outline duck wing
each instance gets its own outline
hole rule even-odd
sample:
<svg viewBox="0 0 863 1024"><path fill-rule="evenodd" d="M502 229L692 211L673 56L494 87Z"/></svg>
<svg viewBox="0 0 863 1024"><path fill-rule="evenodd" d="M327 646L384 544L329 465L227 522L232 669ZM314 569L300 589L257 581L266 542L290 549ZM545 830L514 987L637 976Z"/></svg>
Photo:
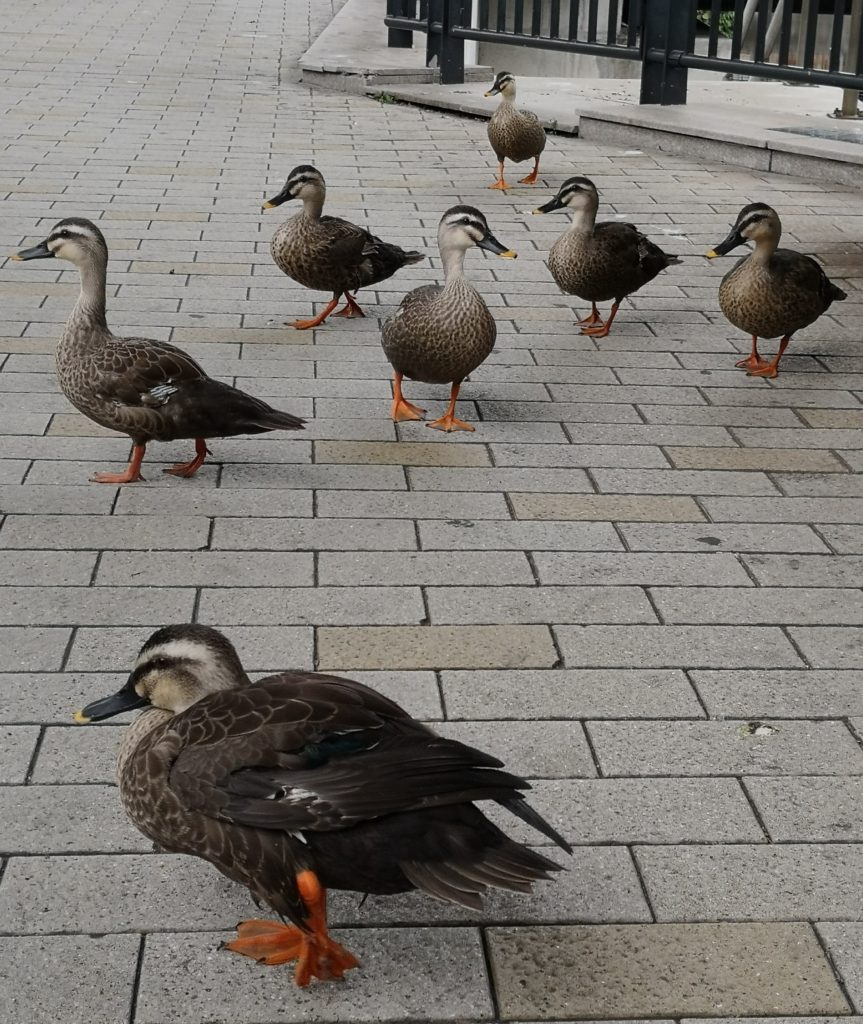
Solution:
<svg viewBox="0 0 863 1024"><path fill-rule="evenodd" d="M425 258L424 254L417 251L406 251L399 246L382 240L365 229L339 218L322 217L321 221L333 235L333 241L328 256L334 264L340 267L349 280L348 289L353 290L385 280L406 264L416 263Z"/></svg>
<svg viewBox="0 0 863 1024"><path fill-rule="evenodd" d="M624 294L628 294L651 280L670 265L681 263L679 258L665 252L631 223L603 222L595 227L595 237L605 247L628 289Z"/></svg>
<svg viewBox="0 0 863 1024"><path fill-rule="evenodd" d="M826 311L833 302L847 299L847 294L830 280L819 262L812 257L792 250L777 249L771 259L771 264L778 267L786 285L792 288L798 293L808 293L818 297L822 313Z"/></svg>

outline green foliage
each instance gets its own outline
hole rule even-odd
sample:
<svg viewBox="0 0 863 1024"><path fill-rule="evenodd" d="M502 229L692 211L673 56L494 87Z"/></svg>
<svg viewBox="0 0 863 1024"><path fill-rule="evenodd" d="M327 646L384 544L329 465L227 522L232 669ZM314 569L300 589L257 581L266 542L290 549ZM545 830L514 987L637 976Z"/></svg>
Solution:
<svg viewBox="0 0 863 1024"><path fill-rule="evenodd" d="M386 92L382 92L373 97L381 104L391 104L396 102L395 98L393 95Z"/></svg>
<svg viewBox="0 0 863 1024"><path fill-rule="evenodd" d="M734 11L721 11L718 16L719 24L719 35L726 37L731 37L733 33L734 19ZM697 19L706 26L710 27L711 23L711 11L708 9L699 9L696 13Z"/></svg>

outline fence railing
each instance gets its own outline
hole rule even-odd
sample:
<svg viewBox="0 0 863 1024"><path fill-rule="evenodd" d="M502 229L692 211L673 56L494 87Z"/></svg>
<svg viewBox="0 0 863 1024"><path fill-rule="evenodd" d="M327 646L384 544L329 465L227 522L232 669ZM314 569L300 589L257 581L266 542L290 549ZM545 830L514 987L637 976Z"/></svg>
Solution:
<svg viewBox="0 0 863 1024"><path fill-rule="evenodd" d="M497 43L639 61L641 65L641 103L685 103L688 68L787 81L837 86L855 92L863 89L863 0L386 0L390 46L411 46L413 32L425 32L427 64L438 67L442 83L464 81L464 42Z"/></svg>

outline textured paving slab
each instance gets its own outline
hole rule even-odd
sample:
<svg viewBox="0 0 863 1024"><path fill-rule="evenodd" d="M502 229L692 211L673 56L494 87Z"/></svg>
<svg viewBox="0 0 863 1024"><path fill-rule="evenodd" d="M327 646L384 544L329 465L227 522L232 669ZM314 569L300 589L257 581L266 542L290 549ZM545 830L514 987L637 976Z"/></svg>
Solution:
<svg viewBox="0 0 863 1024"><path fill-rule="evenodd" d="M658 1016L725 1013L741 1017L783 1013L826 1014L847 1012L848 1007L811 928L804 924L617 926L588 928L492 929L489 934L493 968L504 1018L518 1019L529 1013L542 1020L632 1016L639 1012L652 1012Z"/></svg>

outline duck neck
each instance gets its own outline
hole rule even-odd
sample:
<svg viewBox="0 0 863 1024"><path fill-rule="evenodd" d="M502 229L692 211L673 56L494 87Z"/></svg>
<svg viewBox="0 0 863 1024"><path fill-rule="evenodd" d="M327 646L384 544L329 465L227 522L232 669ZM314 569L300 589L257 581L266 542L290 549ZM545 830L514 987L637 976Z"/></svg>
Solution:
<svg viewBox="0 0 863 1024"><path fill-rule="evenodd" d="M592 207L583 207L573 209L571 215L571 219L568 231L577 234L592 234L594 229L596 214L596 208Z"/></svg>
<svg viewBox="0 0 863 1024"><path fill-rule="evenodd" d="M466 282L464 271L465 250L461 248L449 247L440 249L443 265L446 289L458 288Z"/></svg>
<svg viewBox="0 0 863 1024"><path fill-rule="evenodd" d="M756 241L756 245L750 256L752 263L758 265L766 265L770 260L776 250L778 243L778 238L763 238Z"/></svg>
<svg viewBox="0 0 863 1024"><path fill-rule="evenodd" d="M107 261L100 259L93 259L79 265L80 283L80 291L78 299L69 319L69 325L74 323L84 325L90 328L100 328L107 333L106 308L106 283Z"/></svg>
<svg viewBox="0 0 863 1024"><path fill-rule="evenodd" d="M319 193L303 199L303 209L301 215L305 220L312 221L319 221L321 217L324 203L324 195Z"/></svg>

